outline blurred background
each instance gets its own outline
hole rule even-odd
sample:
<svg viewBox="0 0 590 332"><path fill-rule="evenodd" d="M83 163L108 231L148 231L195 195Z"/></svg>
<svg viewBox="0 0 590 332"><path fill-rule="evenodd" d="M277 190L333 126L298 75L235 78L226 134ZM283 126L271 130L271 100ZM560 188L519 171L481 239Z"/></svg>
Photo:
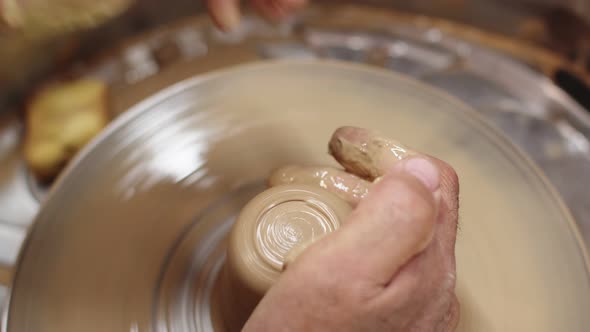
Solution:
<svg viewBox="0 0 590 332"><path fill-rule="evenodd" d="M0 24L0 267L0 284L9 282L9 268L14 262L27 228L35 216L46 192L68 161L107 124L130 107L157 91L183 79L227 66L266 59L291 58L311 59L326 58L367 64L411 76L458 98L472 106L528 154L546 174L562 196L578 222L585 240L590 244L590 97L590 2L585 0L510 0L318 1L296 15L280 23L270 23L249 12L235 31L224 33L215 28L205 13L204 2L193 0L111 0L103 2L54 0L30 1L18 11L13 9L14 1L0 0L4 22ZM27 14L28 6L42 8Z"/></svg>

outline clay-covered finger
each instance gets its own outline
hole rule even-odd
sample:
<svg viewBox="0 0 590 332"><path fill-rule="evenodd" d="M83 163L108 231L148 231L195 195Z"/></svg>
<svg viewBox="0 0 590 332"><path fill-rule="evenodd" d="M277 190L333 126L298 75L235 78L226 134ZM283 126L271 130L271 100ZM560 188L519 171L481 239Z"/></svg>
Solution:
<svg viewBox="0 0 590 332"><path fill-rule="evenodd" d="M354 206L368 194L371 183L352 174L348 173L343 170L331 167L311 167L291 165L278 169L272 173L268 180L269 186L273 186L289 184L305 184L317 186L325 189L337 195Z"/></svg>
<svg viewBox="0 0 590 332"><path fill-rule="evenodd" d="M361 177L369 180L373 180L384 174L390 168L396 163L406 158L414 153L402 144L394 139L388 138L376 132L361 128L353 127L341 127L335 131L329 143L329 150L332 156L348 171Z"/></svg>

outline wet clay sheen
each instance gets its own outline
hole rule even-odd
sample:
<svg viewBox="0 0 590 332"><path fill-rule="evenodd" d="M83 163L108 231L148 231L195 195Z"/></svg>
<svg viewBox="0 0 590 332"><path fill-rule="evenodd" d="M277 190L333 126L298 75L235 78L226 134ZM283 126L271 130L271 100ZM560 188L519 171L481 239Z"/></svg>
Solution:
<svg viewBox="0 0 590 332"><path fill-rule="evenodd" d="M329 143L329 149L330 153L345 169L366 179L373 180L380 176L379 169L383 169L382 164L383 160L389 160L391 155L395 156L399 161L411 155L412 151L399 142L381 134L369 137L359 137L368 134L365 132L358 132L352 133L348 132L342 135L338 135L335 133ZM366 143L361 145L353 144L352 141L362 141ZM344 127L337 131L347 131ZM385 153L388 155L386 159L383 158ZM349 136L350 134L355 135L355 137Z"/></svg>
<svg viewBox="0 0 590 332"><path fill-rule="evenodd" d="M268 181L269 186L273 186L296 183L318 186L334 193L346 201L355 205L368 194L371 183L360 178L341 169L330 167L323 167L290 165L278 169L271 174Z"/></svg>
<svg viewBox="0 0 590 332"><path fill-rule="evenodd" d="M266 291L273 285L284 269L287 263L291 261L308 246L325 235L338 229L343 221L351 211L351 207L337 196L324 189L308 185L290 184L268 189L257 196L244 207L229 234L227 249L227 258L211 302L217 306L214 320L221 319L223 323L217 322L217 330L224 329L231 332L240 330Z"/></svg>

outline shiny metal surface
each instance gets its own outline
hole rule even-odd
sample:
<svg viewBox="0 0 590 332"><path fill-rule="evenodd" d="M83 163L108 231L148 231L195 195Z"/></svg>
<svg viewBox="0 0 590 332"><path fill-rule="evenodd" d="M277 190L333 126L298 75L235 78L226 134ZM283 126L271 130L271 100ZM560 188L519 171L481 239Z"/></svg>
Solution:
<svg viewBox="0 0 590 332"><path fill-rule="evenodd" d="M12 269L21 245L26 235L27 229L38 210L39 204L33 197L27 185L26 179L28 175L19 151L21 128L21 123L14 113L0 114L0 311L4 307L4 303L8 289L4 287L10 284Z"/></svg>
<svg viewBox="0 0 590 332"><path fill-rule="evenodd" d="M413 81L382 71L336 63L309 62L262 63L183 81L145 101L123 115L83 152L54 186L25 245L15 279L7 323L8 331L175 331L179 330L210 331L207 298L210 283L223 257L223 236L235 215L273 168L291 163L331 164L324 147L333 129L345 123L374 128L395 137L413 147L449 161L462 176L462 223L458 246L459 298L463 304L461 331L554 331L561 328L583 332L590 323L586 310L590 304L590 277L587 257L573 220L538 170L469 108Z"/></svg>

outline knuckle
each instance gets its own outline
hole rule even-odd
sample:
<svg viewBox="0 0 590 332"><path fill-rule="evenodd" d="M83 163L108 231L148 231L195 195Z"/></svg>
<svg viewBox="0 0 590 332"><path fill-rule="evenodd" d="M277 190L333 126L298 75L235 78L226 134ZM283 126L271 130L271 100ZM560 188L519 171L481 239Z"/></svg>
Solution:
<svg viewBox="0 0 590 332"><path fill-rule="evenodd" d="M460 310L461 306L456 296L453 299L453 301L449 310L448 325L447 329L443 331L445 332L449 331L447 332L454 331L458 327L460 320L460 315L461 317Z"/></svg>
<svg viewBox="0 0 590 332"><path fill-rule="evenodd" d="M443 280L442 285L442 290L444 294L452 296L455 296L456 276L454 271L452 271L447 273L445 277L440 280Z"/></svg>

